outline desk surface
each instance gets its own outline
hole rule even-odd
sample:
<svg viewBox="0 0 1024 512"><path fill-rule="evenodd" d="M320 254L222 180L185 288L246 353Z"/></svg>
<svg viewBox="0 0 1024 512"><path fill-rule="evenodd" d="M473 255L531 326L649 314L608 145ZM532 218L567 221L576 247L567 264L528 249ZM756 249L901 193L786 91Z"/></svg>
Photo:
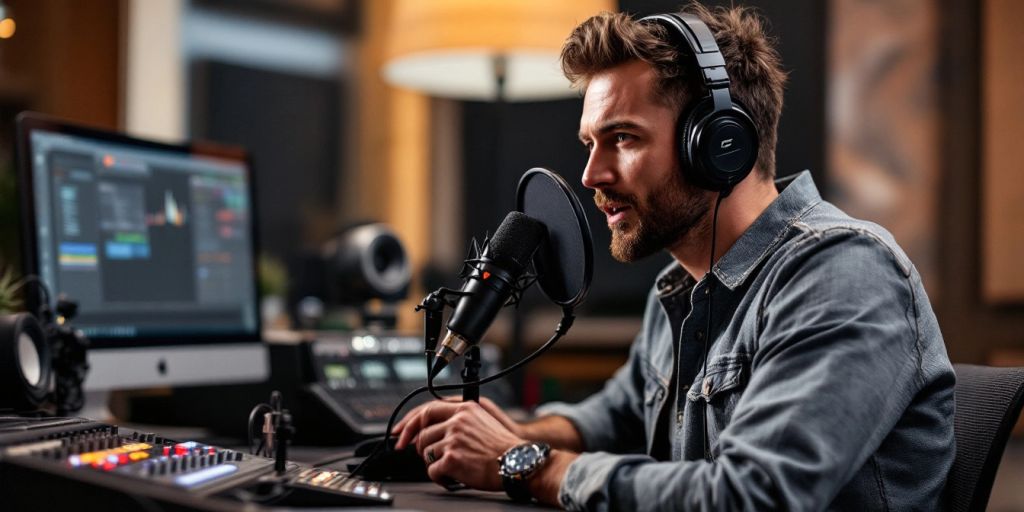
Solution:
<svg viewBox="0 0 1024 512"><path fill-rule="evenodd" d="M499 511L514 511L551 509L540 505L522 504L511 501L503 492L488 492L473 490L463 490L451 492L432 482L413 483L395 482L386 482L383 487L395 497L393 510L450 511L454 509L486 512ZM312 463L339 452L339 448L298 446L291 448L289 459L303 463ZM321 467L333 469L345 470L344 464L327 464ZM381 512L387 510L377 508Z"/></svg>
<svg viewBox="0 0 1024 512"><path fill-rule="evenodd" d="M395 496L394 508L403 510L448 511L455 509L487 512L494 511L535 510L547 508L539 505L519 504L511 501L502 493L485 492L472 490L465 490L454 492L448 492L438 485L431 483L387 483L385 488Z"/></svg>
<svg viewBox="0 0 1024 512"><path fill-rule="evenodd" d="M486 512L497 511L553 510L544 506L511 502L503 492L487 492L472 490L463 490L451 492L431 482L414 483L386 482L383 487L395 497L393 508L375 507L371 509L360 509L381 512L392 510L413 510L434 511L469 510ZM170 438L199 440L240 450L246 450L244 446L232 446L228 440L209 438L209 432L199 428L132 424L121 422L115 422L124 427L142 431L159 432ZM289 446L288 459L299 463L312 464L342 453L351 453L351 447L309 446ZM320 465L329 469L347 470L344 461ZM291 510L302 511L300 507Z"/></svg>

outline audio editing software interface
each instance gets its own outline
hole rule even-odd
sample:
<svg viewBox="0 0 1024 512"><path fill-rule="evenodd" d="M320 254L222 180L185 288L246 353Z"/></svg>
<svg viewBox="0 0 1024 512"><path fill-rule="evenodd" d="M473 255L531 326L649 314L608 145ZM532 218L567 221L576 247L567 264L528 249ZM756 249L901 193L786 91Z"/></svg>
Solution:
<svg viewBox="0 0 1024 512"><path fill-rule="evenodd" d="M42 279L80 303L77 325L90 337L110 338L207 334L248 334L258 330L247 166L244 161L197 156L156 148L134 146L36 130L31 140L39 269Z"/></svg>

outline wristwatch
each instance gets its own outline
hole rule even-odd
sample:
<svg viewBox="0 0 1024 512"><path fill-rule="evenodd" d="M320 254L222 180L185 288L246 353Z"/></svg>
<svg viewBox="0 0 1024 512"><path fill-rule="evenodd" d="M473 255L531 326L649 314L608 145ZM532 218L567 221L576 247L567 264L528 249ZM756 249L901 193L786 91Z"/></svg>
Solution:
<svg viewBox="0 0 1024 512"><path fill-rule="evenodd" d="M541 442L528 442L511 448L498 458L499 468L499 474L502 478L503 486L506 493L513 500L523 502L533 501L534 497L530 494L526 480L538 471L548 460L551 448L548 444Z"/></svg>

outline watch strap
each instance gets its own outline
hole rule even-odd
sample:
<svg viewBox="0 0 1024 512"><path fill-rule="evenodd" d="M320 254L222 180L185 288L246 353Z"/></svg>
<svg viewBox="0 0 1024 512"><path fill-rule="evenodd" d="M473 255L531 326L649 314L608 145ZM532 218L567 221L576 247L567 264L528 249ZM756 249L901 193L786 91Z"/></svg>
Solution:
<svg viewBox="0 0 1024 512"><path fill-rule="evenodd" d="M519 502L529 502L533 501L533 497L529 490L526 480L515 478L508 476L503 476L502 481L504 490L511 500Z"/></svg>

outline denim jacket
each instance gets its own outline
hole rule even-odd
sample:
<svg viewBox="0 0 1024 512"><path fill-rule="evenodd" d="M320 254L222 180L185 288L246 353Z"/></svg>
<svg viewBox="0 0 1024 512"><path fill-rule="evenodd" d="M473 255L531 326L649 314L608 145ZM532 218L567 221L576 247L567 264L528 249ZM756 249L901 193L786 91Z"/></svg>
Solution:
<svg viewBox="0 0 1024 512"><path fill-rule="evenodd" d="M560 488L560 503L567 509L612 510L941 510L946 476L954 458L953 389L955 379L937 322L916 269L888 232L873 223L853 219L821 198L808 172L776 182L781 194L715 264L710 275L696 282L675 262L662 272L648 298L642 329L632 345L628 361L595 395L576 405L550 404L545 412L565 416L578 428L586 450L569 468ZM712 328L706 333L709 296L712 302ZM706 372L704 368L704 336L710 336Z"/></svg>

